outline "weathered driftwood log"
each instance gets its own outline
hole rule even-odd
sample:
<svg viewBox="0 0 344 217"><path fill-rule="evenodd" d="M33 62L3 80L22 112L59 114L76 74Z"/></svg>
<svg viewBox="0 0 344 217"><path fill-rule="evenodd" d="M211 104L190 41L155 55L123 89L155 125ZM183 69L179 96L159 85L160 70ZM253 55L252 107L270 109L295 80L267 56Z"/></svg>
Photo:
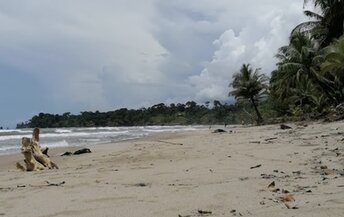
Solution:
<svg viewBox="0 0 344 217"><path fill-rule="evenodd" d="M24 156L25 159L24 160L26 168L22 166L18 161L17 166L17 168L22 170L25 171L33 171L42 170L45 168L34 158L31 145L31 139L29 138L23 137L22 140L22 145L21 152Z"/></svg>
<svg viewBox="0 0 344 217"><path fill-rule="evenodd" d="M32 139L24 137L22 139L22 146L21 151L24 156L25 160L24 160L26 168L21 165L20 163L17 163L17 168L25 171L31 171L42 170L46 167L50 169L54 168L58 169L58 166L50 160L50 158L42 152L42 150L39 144L39 129L37 128L36 127L33 131Z"/></svg>
<svg viewBox="0 0 344 217"><path fill-rule="evenodd" d="M39 143L39 128L35 128L33 131L32 139L31 140L31 144L33 152L33 155L36 160L46 167L47 167L50 169L56 168L58 169L57 165L51 161L49 157L43 153Z"/></svg>

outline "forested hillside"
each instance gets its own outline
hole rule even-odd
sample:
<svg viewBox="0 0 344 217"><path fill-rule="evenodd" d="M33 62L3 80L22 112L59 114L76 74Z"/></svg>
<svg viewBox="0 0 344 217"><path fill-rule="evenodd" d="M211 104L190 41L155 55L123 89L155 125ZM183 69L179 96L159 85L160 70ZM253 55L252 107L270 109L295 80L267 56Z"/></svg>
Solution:
<svg viewBox="0 0 344 217"><path fill-rule="evenodd" d="M215 100L212 104L208 102L203 105L200 105L195 102L191 101L184 104L174 104L166 105L162 103L147 108L133 109L122 108L113 111L103 112L96 111L94 112L88 111L82 112L79 114L72 114L68 112L60 115L56 114L41 113L33 117L27 122L18 124L16 128L26 128L39 127L44 128L67 127L89 127L112 126L134 126L157 125L178 125L201 124L234 124L243 122L252 124L253 120L248 113L251 112L251 108L243 104L229 105Z"/></svg>

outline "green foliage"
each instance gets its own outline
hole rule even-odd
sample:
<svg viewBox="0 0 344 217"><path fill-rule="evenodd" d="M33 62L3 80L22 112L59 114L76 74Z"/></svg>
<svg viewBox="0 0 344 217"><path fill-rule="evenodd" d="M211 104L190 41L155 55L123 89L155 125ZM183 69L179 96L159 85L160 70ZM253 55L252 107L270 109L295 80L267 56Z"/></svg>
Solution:
<svg viewBox="0 0 344 217"><path fill-rule="evenodd" d="M329 106L334 106L343 101L343 74L341 62L343 60L340 41L323 49L319 50L313 40L303 33L296 33L290 37L290 45L279 48L279 52L276 56L279 60L276 70L272 72L272 76L270 81L271 91L271 96L277 104L276 108L280 109L280 114L290 114L296 116L304 116L310 113L323 113L327 111Z"/></svg>
<svg viewBox="0 0 344 217"><path fill-rule="evenodd" d="M17 128L31 128L35 127L46 128L69 127L91 127L114 126L135 126L158 125L178 125L201 124L233 124L240 123L244 119L248 124L247 115L242 112L242 105L233 105L223 104L215 99L213 108L209 108L209 102L208 107L204 105L198 105L196 102L190 101L184 104L175 104L167 105L160 103L147 108L133 109L122 108L114 111L104 112L95 111L97 112L82 112L78 115L74 115L68 112L61 115L56 114L40 113L36 115L26 122L17 124Z"/></svg>
<svg viewBox="0 0 344 217"><path fill-rule="evenodd" d="M294 28L291 34L289 44L280 48L276 56L278 60L277 67L271 74L269 94L268 99L260 109L272 117L276 115L281 116L308 117L318 117L332 111L336 106L344 101L344 0L304 0L305 5L311 2L315 11L307 10L303 11L311 20L300 24ZM250 75L255 73L247 65L243 65L240 75L236 75L234 82L232 84L235 90L231 93L238 99L249 99L253 93L257 93L252 86L254 86L254 81L248 82ZM269 109L273 110L277 113L269 112Z"/></svg>
<svg viewBox="0 0 344 217"><path fill-rule="evenodd" d="M292 34L296 32L302 32L310 35L312 39L316 40L321 47L325 47L329 45L333 40L338 38L344 34L344 0L304 0L305 5L311 1L314 6L314 11L306 10L304 12L305 15L312 19L311 20L300 24L294 28Z"/></svg>
<svg viewBox="0 0 344 217"><path fill-rule="evenodd" d="M334 41L334 43L329 46L325 49L325 59L323 63L321 65L322 76L326 77L329 81L330 80L334 90L334 96L336 99L338 103L343 102L344 100L344 35L339 38L339 39Z"/></svg>
<svg viewBox="0 0 344 217"><path fill-rule="evenodd" d="M236 99L241 100L250 100L256 112L257 116L257 120L258 124L262 122L263 119L257 107L257 105L262 97L265 95L267 88L267 84L268 79L265 75L260 73L260 69L252 69L249 64L243 64L239 72L235 73L233 76L233 81L230 85L234 89L228 94L235 96Z"/></svg>

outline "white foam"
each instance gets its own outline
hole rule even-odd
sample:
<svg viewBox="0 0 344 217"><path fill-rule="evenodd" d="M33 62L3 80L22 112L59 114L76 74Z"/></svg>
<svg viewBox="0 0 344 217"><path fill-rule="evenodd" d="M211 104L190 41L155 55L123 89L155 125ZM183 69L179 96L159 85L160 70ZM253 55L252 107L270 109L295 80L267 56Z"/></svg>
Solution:
<svg viewBox="0 0 344 217"><path fill-rule="evenodd" d="M26 134L28 135L14 135L0 136L0 141L12 140L17 139L15 140L19 140L23 137L27 137L31 138L32 135L30 134Z"/></svg>
<svg viewBox="0 0 344 217"><path fill-rule="evenodd" d="M109 142L120 141L152 135L154 133L191 131L203 128L205 126L193 126L146 126L124 127L105 127L83 128L66 128L46 129L42 129L40 134L42 147L64 147L72 145L89 144L97 144ZM6 132L0 130L0 153L9 153L15 151L19 151L22 137L32 138L32 130L25 129L25 130L17 129L19 130L6 130Z"/></svg>
<svg viewBox="0 0 344 217"><path fill-rule="evenodd" d="M56 129L55 132L58 133L72 133L73 131L72 130L64 129Z"/></svg>
<svg viewBox="0 0 344 217"><path fill-rule="evenodd" d="M6 152L10 150L19 150L19 147L13 146L1 146L0 148L0 152Z"/></svg>
<svg viewBox="0 0 344 217"><path fill-rule="evenodd" d="M15 129L1 129L0 131L0 135L2 133L31 133L33 132L29 130Z"/></svg>
<svg viewBox="0 0 344 217"><path fill-rule="evenodd" d="M69 144L66 140L62 140L62 141L48 143L42 144L40 145L43 147L55 148L56 147L65 147L69 146Z"/></svg>

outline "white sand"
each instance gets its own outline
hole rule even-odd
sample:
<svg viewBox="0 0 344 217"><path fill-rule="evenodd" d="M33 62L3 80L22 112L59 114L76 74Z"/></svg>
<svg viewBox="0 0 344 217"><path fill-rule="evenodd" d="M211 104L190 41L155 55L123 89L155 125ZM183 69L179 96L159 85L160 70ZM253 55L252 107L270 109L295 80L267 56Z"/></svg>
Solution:
<svg viewBox="0 0 344 217"><path fill-rule="evenodd" d="M344 216L344 122L337 122L326 124L314 123L304 127L291 124L293 130L281 130L278 125L229 129L232 133L215 134L208 130L160 135L155 137L112 144L89 147L93 153L76 156L59 157L60 153L71 149L56 149L51 152L52 159L60 166L60 170L48 170L37 172L21 172L15 169L15 163L24 158L20 155L0 156L0 216L50 216L105 216L130 217L227 216L299 216L305 217ZM288 209L280 199L284 195L281 191L271 192L276 188L287 190L296 200L287 204L298 209ZM267 186L274 180L277 187L268 190ZM64 182L61 186L49 186L46 181L56 184ZM212 212L208 215L198 213L199 210ZM260 164L259 168L249 169Z"/></svg>

